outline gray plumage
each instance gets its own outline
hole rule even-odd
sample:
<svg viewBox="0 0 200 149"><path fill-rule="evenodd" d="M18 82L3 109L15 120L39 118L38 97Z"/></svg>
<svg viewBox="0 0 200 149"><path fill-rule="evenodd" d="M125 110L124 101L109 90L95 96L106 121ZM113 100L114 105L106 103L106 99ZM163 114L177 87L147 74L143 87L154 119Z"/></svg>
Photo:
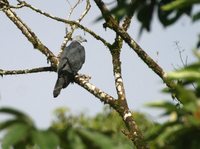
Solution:
<svg viewBox="0 0 200 149"><path fill-rule="evenodd" d="M86 41L83 37L79 36L76 36L70 44L71 45L67 46L61 54L57 71L58 75L58 78L55 85L53 93L54 98L58 96L59 95L62 88L66 88L69 84L69 83L74 81L74 77L81 68L85 61L85 50L83 46L81 44L82 42L86 42Z"/></svg>

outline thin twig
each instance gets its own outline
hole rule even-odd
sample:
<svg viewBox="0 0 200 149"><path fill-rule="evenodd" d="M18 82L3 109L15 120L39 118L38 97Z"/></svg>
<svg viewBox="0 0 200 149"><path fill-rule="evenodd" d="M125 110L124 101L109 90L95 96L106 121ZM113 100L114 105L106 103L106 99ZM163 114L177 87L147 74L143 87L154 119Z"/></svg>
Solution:
<svg viewBox="0 0 200 149"><path fill-rule="evenodd" d="M86 7L84 11L81 15L77 21L79 24L82 20L86 15L89 11L91 7L90 1L88 0L86 0Z"/></svg>
<svg viewBox="0 0 200 149"><path fill-rule="evenodd" d="M68 1L70 0L66 0L70 7L72 7L70 2Z"/></svg>
<svg viewBox="0 0 200 149"><path fill-rule="evenodd" d="M73 7L70 5L71 8L70 9L69 15L67 19L69 20L75 8L77 7L81 0L78 0Z"/></svg>
<svg viewBox="0 0 200 149"><path fill-rule="evenodd" d="M26 7L31 9L32 10L45 16L54 20L65 23L71 25L75 25L79 28L83 30L88 33L96 39L100 41L107 47L111 46L112 45L100 36L98 35L93 31L86 27L75 21L71 21L57 17L49 14L45 12L40 10L40 9L34 7L27 3L23 1L23 4L24 2ZM20 2L22 2L21 0Z"/></svg>
<svg viewBox="0 0 200 149"><path fill-rule="evenodd" d="M126 31L127 31L131 23L132 17L133 19L133 14L126 16L124 20L123 21L122 28ZM131 0L130 5L132 5L134 0Z"/></svg>
<svg viewBox="0 0 200 149"><path fill-rule="evenodd" d="M40 67L38 68L27 69L21 70L4 70L0 69L0 74L1 76L8 75L18 75L25 74L34 73L45 72L50 71L51 72L56 70L52 67Z"/></svg>
<svg viewBox="0 0 200 149"><path fill-rule="evenodd" d="M186 50L180 48L182 47L179 46L179 42L177 41L175 41L175 45L179 53L179 57L184 68L185 67L187 66L187 62L183 60L183 58L182 53ZM187 60L187 59L186 58L186 60Z"/></svg>
<svg viewBox="0 0 200 149"><path fill-rule="evenodd" d="M134 16L126 16L123 22L122 27L125 31L127 31L131 23L132 17Z"/></svg>
<svg viewBox="0 0 200 149"><path fill-rule="evenodd" d="M63 42L62 42L61 46L60 50L61 49L58 55L58 58L59 56L62 52L66 46L68 42L72 37L73 32L74 32L77 27L77 25L70 25L71 31L68 31L65 37L64 38ZM89 0L87 0L86 7L84 11L76 22L79 23L80 23L85 16L89 11L91 7ZM73 8L72 7L71 14L75 8L76 8L79 3L79 0Z"/></svg>
<svg viewBox="0 0 200 149"><path fill-rule="evenodd" d="M74 31L73 26L75 25L69 25L69 26L71 30L72 31L69 31L68 24L66 24L66 34L62 43L61 46L59 53L57 57L60 57L60 55L66 46L68 42L68 41L72 39L72 35ZM78 5L80 2L80 0L78 0L76 4L72 7L69 1L67 0L67 1L69 4L71 8L70 9L69 16L68 14L67 20L70 20L70 18L74 10Z"/></svg>
<svg viewBox="0 0 200 149"><path fill-rule="evenodd" d="M182 49L181 48L179 44L179 41L175 41L175 44L177 49L179 53L179 57L181 61L183 67L187 67L188 63L187 60L188 62L188 57L187 55L184 61L182 53L186 50ZM192 86L195 90L196 88L196 87L194 83L191 83ZM176 69L175 68L175 70L176 70Z"/></svg>

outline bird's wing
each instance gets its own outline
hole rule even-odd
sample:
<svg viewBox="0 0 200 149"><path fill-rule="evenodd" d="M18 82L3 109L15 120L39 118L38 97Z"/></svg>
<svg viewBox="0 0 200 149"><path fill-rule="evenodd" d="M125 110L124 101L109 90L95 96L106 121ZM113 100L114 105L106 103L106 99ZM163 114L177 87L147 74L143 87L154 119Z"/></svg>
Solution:
<svg viewBox="0 0 200 149"><path fill-rule="evenodd" d="M57 72L59 73L57 74L68 73L73 73L73 72L70 66L67 58L65 58L61 60L58 66Z"/></svg>
<svg viewBox="0 0 200 149"><path fill-rule="evenodd" d="M85 61L85 51L84 47L80 44L79 43L77 44L70 49L67 54L67 58L71 69L73 72L73 73L77 73L81 68Z"/></svg>
<svg viewBox="0 0 200 149"><path fill-rule="evenodd" d="M68 57L68 52L70 48L69 46L67 47L66 48L61 54L61 56L59 62L58 69L57 70L58 74L67 73L68 72L69 73L73 73L71 67L70 69L69 61L67 57Z"/></svg>

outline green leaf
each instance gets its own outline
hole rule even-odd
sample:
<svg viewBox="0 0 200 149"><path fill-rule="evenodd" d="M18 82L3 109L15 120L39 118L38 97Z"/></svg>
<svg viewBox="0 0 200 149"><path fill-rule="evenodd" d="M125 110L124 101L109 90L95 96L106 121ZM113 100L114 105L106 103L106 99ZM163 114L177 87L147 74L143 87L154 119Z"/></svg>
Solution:
<svg viewBox="0 0 200 149"><path fill-rule="evenodd" d="M169 6L170 4L170 7L172 3L176 1L183 1L181 0L161 0L158 5L158 17L160 21L164 26L168 26L174 24L181 16L185 14L190 15L192 10L192 6L189 5L185 7L178 9L179 8L169 9L163 9L164 6Z"/></svg>
<svg viewBox="0 0 200 149"><path fill-rule="evenodd" d="M145 104L145 106L156 108L162 108L162 109L167 111L168 115L169 114L173 112L178 110L177 109L176 105L171 102L165 101L161 101L157 102L154 102Z"/></svg>
<svg viewBox="0 0 200 149"><path fill-rule="evenodd" d="M164 139L163 137L163 140L167 140L166 143L167 143L175 147L175 148L182 149L196 149L200 147L199 139L200 137L200 132L198 127L195 127L185 126L182 124L181 124L174 127L170 128L168 134L167 132ZM171 130L171 134L170 132Z"/></svg>
<svg viewBox="0 0 200 149"><path fill-rule="evenodd" d="M25 114L22 112L11 108L5 107L1 108L0 109L0 113L4 113L12 115L16 117L16 119L24 122L30 125L33 125L33 122L30 117Z"/></svg>
<svg viewBox="0 0 200 149"><path fill-rule="evenodd" d="M177 124L173 125L169 127L168 127L161 133L159 135L157 139L157 142L161 144L159 145L163 148L168 144L169 140L173 140L174 138L175 136L176 138L176 131L178 131L184 128L185 127L181 124ZM175 145L174 143L173 146Z"/></svg>
<svg viewBox="0 0 200 149"><path fill-rule="evenodd" d="M183 105L186 106L188 104L192 104L190 103L194 104L197 104L197 98L194 92L193 91L182 87L183 86L178 86L176 89L176 91L178 95L178 96L180 99Z"/></svg>
<svg viewBox="0 0 200 149"><path fill-rule="evenodd" d="M168 73L167 76L169 79L184 79L195 80L193 79L198 80L200 79L200 72L199 71L191 70L180 70L182 71L172 72Z"/></svg>
<svg viewBox="0 0 200 149"><path fill-rule="evenodd" d="M56 149L59 145L59 140L58 136L54 133L49 131L40 131L36 130L32 132L33 143L37 145L39 145L37 146L41 149Z"/></svg>
<svg viewBox="0 0 200 149"><path fill-rule="evenodd" d="M198 107L196 102L192 102L185 104L183 108L187 111L194 113L196 110L197 112L197 109Z"/></svg>
<svg viewBox="0 0 200 149"><path fill-rule="evenodd" d="M15 120L8 120L4 122L1 122L0 125L0 131L5 129L11 126L12 125L13 125L17 123L20 123L20 121L18 120L13 119Z"/></svg>
<svg viewBox="0 0 200 149"><path fill-rule="evenodd" d="M0 108L0 113L4 113L14 115L18 117L25 117L28 116L23 113L23 112L7 107L2 107L4 108Z"/></svg>
<svg viewBox="0 0 200 149"><path fill-rule="evenodd" d="M198 128L200 124L200 119L198 118L200 117L194 116L198 114L199 116L199 111L194 111L196 112L192 114L194 115L191 115L187 116L187 119L190 125L196 126Z"/></svg>
<svg viewBox="0 0 200 149"><path fill-rule="evenodd" d="M104 135L99 132L90 131L85 129L82 129L78 130L79 133L82 137L83 138L89 141L92 146L93 143L93 146L97 147L95 148L106 149L116 149L116 148L112 142L112 139L110 138L105 135Z"/></svg>
<svg viewBox="0 0 200 149"><path fill-rule="evenodd" d="M195 16L194 14L192 18L193 22L198 21L200 18L200 12L196 13Z"/></svg>
<svg viewBox="0 0 200 149"><path fill-rule="evenodd" d="M187 71L191 70L196 71L194 70L199 71L200 69L200 63L198 62L194 62L196 63L193 63L187 66L182 69L179 70L189 70ZM195 54L195 51L194 52Z"/></svg>
<svg viewBox="0 0 200 149"><path fill-rule="evenodd" d="M198 0L176 0L172 1L172 2L168 4L163 6L162 9L165 11L176 9L180 9L186 7L190 6L188 5L194 5L192 4L199 3L200 1Z"/></svg>
<svg viewBox="0 0 200 149"><path fill-rule="evenodd" d="M21 124L19 123L17 124L16 124L10 127L8 131L3 139L2 144L2 149L10 149L10 147L21 141L25 139L29 132L30 131L28 131L30 127L26 125L21 123Z"/></svg>
<svg viewBox="0 0 200 149"><path fill-rule="evenodd" d="M146 134L145 138L150 141L150 140L154 140L158 137L165 132L166 129L171 127L179 123L176 121L174 122L167 122L161 125L159 124L155 125L149 129L146 133Z"/></svg>
<svg viewBox="0 0 200 149"><path fill-rule="evenodd" d="M69 143L70 147L73 149L85 149L86 148L82 141L80 136L73 130L75 129L69 129L68 133L67 131L67 136Z"/></svg>
<svg viewBox="0 0 200 149"><path fill-rule="evenodd" d="M154 5L155 5L153 2L148 4L143 4L139 10L138 11L137 17L140 22L141 22L142 26L141 30L142 29L144 28L148 31L150 31L150 27L153 15L154 9Z"/></svg>

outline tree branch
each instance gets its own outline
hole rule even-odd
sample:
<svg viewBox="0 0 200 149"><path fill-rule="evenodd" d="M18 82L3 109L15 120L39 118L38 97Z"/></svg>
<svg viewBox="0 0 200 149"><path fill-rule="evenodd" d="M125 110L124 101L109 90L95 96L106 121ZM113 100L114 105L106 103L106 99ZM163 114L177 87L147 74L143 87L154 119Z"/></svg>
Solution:
<svg viewBox="0 0 200 149"><path fill-rule="evenodd" d="M91 7L90 1L88 0L86 0L86 7L84 11L81 15L77 21L79 24L81 21L86 15L89 11Z"/></svg>
<svg viewBox="0 0 200 149"><path fill-rule="evenodd" d="M148 66L150 68L165 82L168 87L173 89L174 88L176 87L176 83L173 82L166 79L166 74L164 70L146 53L131 37L123 28L119 27L119 26L116 21L114 21L112 17L110 17L109 18L109 13L107 13L108 9L106 8L105 7L104 3L100 0L95 0L95 2L101 11L103 16L105 13L108 14L106 17L107 17L106 22L106 26L113 30L119 35L123 38L123 39L137 54Z"/></svg>
<svg viewBox="0 0 200 149"><path fill-rule="evenodd" d="M131 23L132 17L134 16L126 16L123 22L122 27L125 31L127 31Z"/></svg>
<svg viewBox="0 0 200 149"><path fill-rule="evenodd" d="M119 106L112 106L120 115L122 117L125 124L129 131L130 132L126 134L129 139L133 141L133 142L137 147L138 149L141 148L148 148L144 140L142 133L138 127L130 111L128 106L126 97L125 90L122 77L121 70L120 54L123 42L123 41L120 36L117 35L114 43L113 44L114 48L111 50L113 65L113 72L115 79L115 83L116 89L118 96L117 105Z"/></svg>
<svg viewBox="0 0 200 149"><path fill-rule="evenodd" d="M75 9L80 3L81 0L77 0L76 4L72 7L70 4L71 3L67 0L69 5L70 5L71 9L70 7L70 11L67 19L69 20L72 14Z"/></svg>
<svg viewBox="0 0 200 149"><path fill-rule="evenodd" d="M115 106L116 102L116 99L115 99L111 96L108 94L104 92L100 89L94 86L93 84L89 83L89 79L91 78L85 75L76 75L75 77L75 81L76 83L84 88L91 93L96 97L100 99L104 104L108 104L114 106ZM29 74L33 73L48 72L55 72L56 70L52 67L41 67L37 68L28 69L20 70L4 70L0 69L0 76L9 75L14 75Z"/></svg>
<svg viewBox="0 0 200 149"><path fill-rule="evenodd" d="M113 72L115 79L115 83L116 89L118 96L118 98L117 103L118 101L117 107L113 107L120 115L122 117L125 124L129 131L128 135L127 135L129 139L133 141L133 142L137 147L138 148L148 148L145 141L144 140L142 133L138 127L129 109L127 102L124 85L123 82L121 71L121 66L120 55L123 42L122 38L116 34L116 38L114 43L113 44L113 49L111 49L112 58L113 64Z"/></svg>
<svg viewBox="0 0 200 149"><path fill-rule="evenodd" d="M25 74L34 73L45 72L50 71L51 72L56 70L52 67L38 67L40 68L36 68L21 70L4 70L0 69L0 74L1 76L6 75L16 75Z"/></svg>
<svg viewBox="0 0 200 149"><path fill-rule="evenodd" d="M96 97L100 99L104 104L108 104L114 106L115 106L116 102L116 98L115 100L113 97L108 94L104 92L100 89L94 86L93 84L89 83L89 77L85 75L76 75L75 77L75 81L76 83L84 88L91 93ZM48 72L55 72L56 70L52 67L38 67L40 68L36 68L21 70L4 70L0 69L0 76L9 75L14 75L29 74L33 73Z"/></svg>
<svg viewBox="0 0 200 149"><path fill-rule="evenodd" d="M147 65L150 68L159 76L168 87L172 89L176 88L177 84L173 81L167 79L166 77L166 73L162 68L162 67L157 64L141 47L134 41L128 33L117 25L112 23L112 25L108 23L108 27L112 29L123 38L123 39L137 54ZM177 96L179 95L175 95L176 98L181 102L179 97Z"/></svg>
<svg viewBox="0 0 200 149"><path fill-rule="evenodd" d="M119 35L123 38L123 39L138 55L152 70L162 78L163 78L164 74L165 74L163 70L148 54L137 44L123 28L119 27L118 23L117 22L113 17L109 15L109 11L106 7L102 0L94 0L97 5L99 8L106 21L106 26L113 30ZM126 26L125 29L127 28Z"/></svg>
<svg viewBox="0 0 200 149"><path fill-rule="evenodd" d="M132 114L128 109L127 105L124 105L119 102L111 96L108 94L104 92L95 86L93 84L89 83L89 80L87 76L82 75L79 75L75 76L75 82L87 90L96 97L100 99L104 104L108 104L114 109L118 112L123 119L129 131L130 132L126 134L129 138L130 139L133 141L134 138L135 145L136 145L138 149L145 149L149 147L145 146L144 145L144 141L142 137L141 131L139 129L132 116Z"/></svg>
<svg viewBox="0 0 200 149"><path fill-rule="evenodd" d="M129 137L138 149L145 149L149 148L145 141L143 136L134 119L131 112L130 113L125 94L125 91L121 74L121 69L120 54L123 42L122 38L121 38L117 32L116 31L116 35L115 42L111 45L114 46L110 49L111 51L113 62L113 71L115 79L115 84L118 96L118 107L113 107L120 115L123 119L125 124L129 131L128 137ZM109 11L106 6L102 0L94 0L97 5L99 8L106 22L104 25L108 26L107 25L107 23L111 24L111 25L114 24L119 27L119 23L110 15ZM123 23L122 26L125 30L127 30L131 22L131 20L130 22L131 16L130 18L126 18Z"/></svg>
<svg viewBox="0 0 200 149"><path fill-rule="evenodd" d="M132 39L128 33L121 28L115 24L112 24L112 26L110 25L107 26L110 27L112 29L121 36L126 43L134 50L137 54L149 67L150 68L159 76L160 76L161 80L162 78L165 83L164 75L165 73L163 69L148 55L137 43L138 42L136 42Z"/></svg>
<svg viewBox="0 0 200 149"><path fill-rule="evenodd" d="M112 49L110 49L112 57L113 71L114 76L115 80L115 85L118 96L118 99L121 100L126 100L125 90L124 88L122 76L121 71L121 63L120 58L121 50L123 43L123 41L121 37L116 34L116 37L114 43L112 45Z"/></svg>
<svg viewBox="0 0 200 149"><path fill-rule="evenodd" d="M109 104L111 106L115 106L116 102L116 101L113 97L108 94L104 92L100 89L93 85L94 84L89 83L89 79L91 79L87 76L83 75L76 75L75 78L75 82L84 88L96 97L100 99L104 104Z"/></svg>

